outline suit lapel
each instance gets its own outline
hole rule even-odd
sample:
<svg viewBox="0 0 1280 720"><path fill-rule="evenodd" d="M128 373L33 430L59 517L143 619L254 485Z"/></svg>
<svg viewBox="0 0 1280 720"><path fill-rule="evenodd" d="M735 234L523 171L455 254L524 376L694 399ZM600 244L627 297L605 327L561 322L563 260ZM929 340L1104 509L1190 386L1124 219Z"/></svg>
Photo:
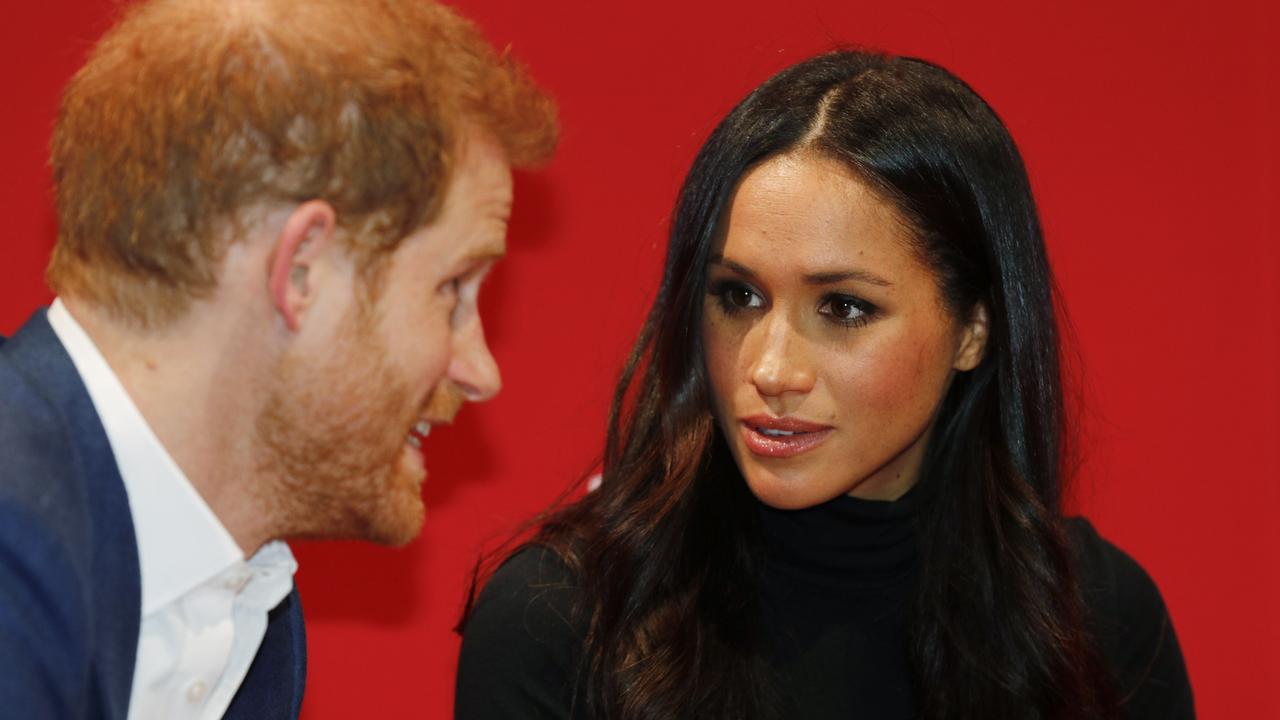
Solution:
<svg viewBox="0 0 1280 720"><path fill-rule="evenodd" d="M224 716L224 720L291 720L299 716L305 683L306 661L305 638L299 597L296 588L269 614L269 624L261 646L242 684Z"/></svg>

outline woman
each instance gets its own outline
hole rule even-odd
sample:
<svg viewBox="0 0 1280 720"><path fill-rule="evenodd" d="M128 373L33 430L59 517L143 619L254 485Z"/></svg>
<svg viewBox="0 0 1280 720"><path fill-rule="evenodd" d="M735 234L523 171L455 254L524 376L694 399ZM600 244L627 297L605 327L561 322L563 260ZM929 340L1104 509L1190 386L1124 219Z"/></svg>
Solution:
<svg viewBox="0 0 1280 720"><path fill-rule="evenodd" d="M614 398L600 490L546 518L534 539L499 569L469 612L459 666L457 718L1016 718L1193 717L1191 694L1178 646L1158 591L1142 570L1080 519L1063 519L1059 506L1063 419L1052 279L1023 163L999 118L967 85L929 62L860 52L834 52L788 68L754 91L718 126L697 157L682 189L659 293Z"/></svg>

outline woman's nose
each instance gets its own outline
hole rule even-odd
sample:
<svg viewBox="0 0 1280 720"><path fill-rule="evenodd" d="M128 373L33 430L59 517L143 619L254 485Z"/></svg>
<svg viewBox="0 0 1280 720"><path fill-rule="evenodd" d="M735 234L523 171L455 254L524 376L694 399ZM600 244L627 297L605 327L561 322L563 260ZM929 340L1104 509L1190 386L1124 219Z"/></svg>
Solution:
<svg viewBox="0 0 1280 720"><path fill-rule="evenodd" d="M763 397L782 397L789 393L805 394L813 389L815 375L806 356L803 339L796 334L790 323L785 317L777 316L757 325L754 329L758 334L753 345L754 356L749 367L749 379Z"/></svg>

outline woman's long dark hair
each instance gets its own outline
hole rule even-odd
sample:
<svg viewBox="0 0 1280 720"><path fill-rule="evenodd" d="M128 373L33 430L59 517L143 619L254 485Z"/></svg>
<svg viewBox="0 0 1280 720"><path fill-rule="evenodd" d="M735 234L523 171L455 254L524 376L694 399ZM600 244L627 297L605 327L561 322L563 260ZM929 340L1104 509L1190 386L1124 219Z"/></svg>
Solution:
<svg viewBox="0 0 1280 720"><path fill-rule="evenodd" d="M801 149L839 160L888 199L913 224L917 250L934 273L952 312L964 319L981 302L990 317L985 359L974 371L957 375L944 401L915 493L922 563L909 622L915 685L925 718L1100 718L1115 714L1110 682L1088 630L1059 507L1063 411L1052 279L1024 165L1004 126L989 106L958 78L925 61L844 50L807 60L774 76L748 96L719 124L699 153L679 195L661 287L613 398L601 489L549 517L533 541L556 550L580 581L579 607L587 632L579 697L589 716L614 720L767 717L772 706L758 623L758 583L763 553L755 505L712 418L700 331L708 257L734 191L745 172L768 158Z"/></svg>

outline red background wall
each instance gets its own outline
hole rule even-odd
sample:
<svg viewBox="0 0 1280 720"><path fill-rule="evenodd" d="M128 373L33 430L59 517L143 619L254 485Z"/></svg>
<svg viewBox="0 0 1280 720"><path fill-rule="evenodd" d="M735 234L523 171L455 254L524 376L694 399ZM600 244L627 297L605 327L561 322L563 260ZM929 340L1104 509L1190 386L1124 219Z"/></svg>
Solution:
<svg viewBox="0 0 1280 720"><path fill-rule="evenodd" d="M498 400L464 411L457 426L433 434L428 447L428 523L421 539L402 551L345 543L297 546L311 652L306 720L358 717L449 717L458 639L451 633L475 555L543 506L591 465L600 447L608 391L656 283L670 206L685 168L713 124L743 93L785 64L840 43L858 43L937 60L963 76L1002 113L1023 150L1042 209L1048 240L1077 333L1085 374L1084 450L1075 504L1156 577L1175 619L1203 718L1280 717L1280 536L1274 516L1280 505L1280 259L1277 243L1277 5L1263 0L1009 3L1000 0L875 2L830 0L605 3L582 0L459 0L498 46L510 45L560 101L564 131L561 153L544 173L519 176L509 259L496 271L481 303L507 387ZM116 11L109 0L47 0L8 7L0 44L5 111L0 116L0 333L11 333L35 307L51 299L40 278L53 235L45 152L59 89Z"/></svg>

